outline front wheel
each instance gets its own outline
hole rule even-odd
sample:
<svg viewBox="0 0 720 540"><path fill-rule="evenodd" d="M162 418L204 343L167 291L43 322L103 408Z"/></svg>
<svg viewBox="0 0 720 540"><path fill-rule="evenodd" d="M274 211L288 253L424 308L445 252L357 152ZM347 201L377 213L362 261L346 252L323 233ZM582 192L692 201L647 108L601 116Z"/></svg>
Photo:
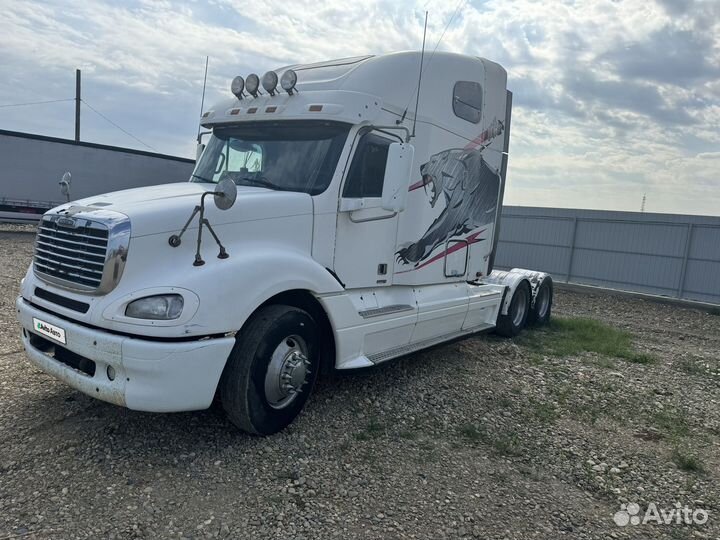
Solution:
<svg viewBox="0 0 720 540"><path fill-rule="evenodd" d="M231 353L221 381L220 395L223 406L229 418L237 427L251 434L268 435L280 431L292 422L302 409L314 385L319 369L317 327L311 316L303 310L289 306L274 305L262 308L253 316L238 335L237 342Z"/></svg>
<svg viewBox="0 0 720 540"><path fill-rule="evenodd" d="M496 333L502 336L509 337L517 336L525 326L530 309L531 293L530 287L527 281L522 281L514 291L508 311L506 315L500 314L497 319Z"/></svg>

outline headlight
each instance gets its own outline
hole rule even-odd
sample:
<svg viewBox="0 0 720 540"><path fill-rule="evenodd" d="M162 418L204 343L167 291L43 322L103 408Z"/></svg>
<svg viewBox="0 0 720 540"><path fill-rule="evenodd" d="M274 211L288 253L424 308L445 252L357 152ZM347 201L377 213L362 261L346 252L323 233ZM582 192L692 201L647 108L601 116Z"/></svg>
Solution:
<svg viewBox="0 0 720 540"><path fill-rule="evenodd" d="M124 314L128 317L143 319L164 320L170 320L179 318L182 312L184 304L183 296L176 294L162 295L151 296L139 299L128 304Z"/></svg>
<svg viewBox="0 0 720 540"><path fill-rule="evenodd" d="M231 91L238 99L242 99L244 89L245 85L244 79L240 76L236 76L232 81L231 86Z"/></svg>
<svg viewBox="0 0 720 540"><path fill-rule="evenodd" d="M245 81L245 89L255 98L257 98L259 85L260 84L260 80L257 74L252 73L248 75Z"/></svg>
<svg viewBox="0 0 720 540"><path fill-rule="evenodd" d="M271 96L275 96L275 90L277 86L278 82L278 78L277 74L273 71L269 71L262 77L262 83L263 87Z"/></svg>
<svg viewBox="0 0 720 540"><path fill-rule="evenodd" d="M297 76L296 72L290 69L283 74L280 82L281 86L289 95L293 95L293 91L297 82Z"/></svg>

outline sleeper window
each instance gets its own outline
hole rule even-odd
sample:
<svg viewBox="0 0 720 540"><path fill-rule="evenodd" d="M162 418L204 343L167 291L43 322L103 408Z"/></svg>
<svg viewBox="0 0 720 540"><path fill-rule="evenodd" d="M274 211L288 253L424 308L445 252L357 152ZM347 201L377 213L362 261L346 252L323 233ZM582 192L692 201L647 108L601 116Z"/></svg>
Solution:
<svg viewBox="0 0 720 540"><path fill-rule="evenodd" d="M480 84L476 82L464 81L458 81L455 85L453 91L453 110L456 116L475 124L480 123L482 112L482 88Z"/></svg>
<svg viewBox="0 0 720 540"><path fill-rule="evenodd" d="M368 133L363 136L359 143L349 170L343 193L344 197L350 198L381 197L388 151L390 141L373 133Z"/></svg>

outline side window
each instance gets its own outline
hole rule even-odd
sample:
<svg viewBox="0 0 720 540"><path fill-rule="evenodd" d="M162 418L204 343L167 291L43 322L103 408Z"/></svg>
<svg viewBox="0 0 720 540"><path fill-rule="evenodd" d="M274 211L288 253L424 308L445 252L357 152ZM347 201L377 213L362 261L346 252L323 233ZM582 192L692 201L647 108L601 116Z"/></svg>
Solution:
<svg viewBox="0 0 720 540"><path fill-rule="evenodd" d="M457 81L454 87L453 94L453 110L456 116L472 123L476 124L480 122L482 111L482 88L480 84L476 82L464 81Z"/></svg>
<svg viewBox="0 0 720 540"><path fill-rule="evenodd" d="M359 143L348 173L343 192L343 197L351 198L382 197L382 192L389 144L389 140L372 133L368 133L363 136Z"/></svg>

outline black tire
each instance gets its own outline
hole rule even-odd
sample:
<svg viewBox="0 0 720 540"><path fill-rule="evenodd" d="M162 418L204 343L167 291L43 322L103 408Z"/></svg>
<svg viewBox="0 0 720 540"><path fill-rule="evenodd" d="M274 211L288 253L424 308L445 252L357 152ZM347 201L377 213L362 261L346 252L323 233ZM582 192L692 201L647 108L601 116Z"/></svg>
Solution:
<svg viewBox="0 0 720 540"><path fill-rule="evenodd" d="M537 325L542 325L546 324L550 321L553 299L553 283L551 278L547 277L542 283L538 289L534 299L533 304L528 315L528 324Z"/></svg>
<svg viewBox="0 0 720 540"><path fill-rule="evenodd" d="M505 337L516 337L526 325L527 320L530 309L531 291L530 287L527 281L523 280L514 291L508 311L507 315L500 314L497 320L496 333Z"/></svg>
<svg viewBox="0 0 720 540"><path fill-rule="evenodd" d="M251 317L237 337L236 343L230 355L220 383L220 396L223 407L232 423L242 430L252 434L269 435L280 431L292 422L301 411L310 394L316 380L319 368L317 325L309 314L297 308L283 305L272 305L260 309ZM302 348L299 343L305 344L307 362L303 363L303 373L294 371L303 382L296 384L300 391L284 397L289 403L273 402L266 390L266 378L274 382L270 366L287 366L287 360L294 354L290 351L283 361L278 362L277 358L283 358L283 350L288 347L291 351ZM271 385L270 391L285 391Z"/></svg>

